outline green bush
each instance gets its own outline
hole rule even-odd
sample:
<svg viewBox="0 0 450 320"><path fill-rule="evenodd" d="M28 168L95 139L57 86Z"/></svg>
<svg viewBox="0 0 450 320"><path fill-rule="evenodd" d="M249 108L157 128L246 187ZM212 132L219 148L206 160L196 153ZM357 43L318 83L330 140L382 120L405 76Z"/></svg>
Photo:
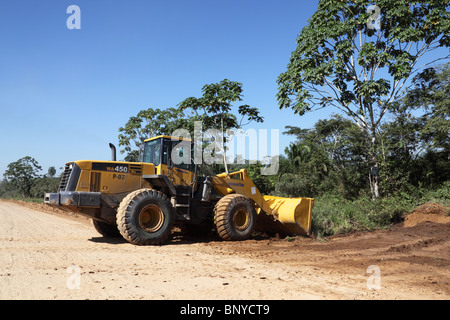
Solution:
<svg viewBox="0 0 450 320"><path fill-rule="evenodd" d="M443 183L441 187L435 190L429 190L425 192L424 193L421 198L422 198L422 202L431 202L438 203L447 207L449 207L450 205L450 181L447 181Z"/></svg>
<svg viewBox="0 0 450 320"><path fill-rule="evenodd" d="M344 233L361 230L371 230L388 227L394 223L400 222L405 215L414 209L415 203L410 199L400 196L385 198L381 198L374 201L367 196L362 196L355 200L350 200L346 199L341 195L325 194L315 200L312 219L312 231L316 236L320 237Z"/></svg>

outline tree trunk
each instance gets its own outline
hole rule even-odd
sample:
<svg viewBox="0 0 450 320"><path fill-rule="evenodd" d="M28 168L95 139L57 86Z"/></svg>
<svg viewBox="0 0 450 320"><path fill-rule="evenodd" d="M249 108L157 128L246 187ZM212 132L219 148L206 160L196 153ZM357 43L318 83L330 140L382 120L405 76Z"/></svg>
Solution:
<svg viewBox="0 0 450 320"><path fill-rule="evenodd" d="M379 196L379 189L378 172L379 166L378 168L378 163L376 163L370 168L369 179L370 187L372 196L372 200L374 200L378 198Z"/></svg>
<svg viewBox="0 0 450 320"><path fill-rule="evenodd" d="M222 145L221 145L223 153L223 158L225 171L227 176L229 175L227 164L226 153L225 148L225 144L224 127L223 120L223 116L222 114L221 120L222 140Z"/></svg>
<svg viewBox="0 0 450 320"><path fill-rule="evenodd" d="M379 165L377 148L376 143L376 131L373 126L371 129L371 140L369 152L370 165L369 180L372 197L372 201L376 199L380 196L379 191Z"/></svg>

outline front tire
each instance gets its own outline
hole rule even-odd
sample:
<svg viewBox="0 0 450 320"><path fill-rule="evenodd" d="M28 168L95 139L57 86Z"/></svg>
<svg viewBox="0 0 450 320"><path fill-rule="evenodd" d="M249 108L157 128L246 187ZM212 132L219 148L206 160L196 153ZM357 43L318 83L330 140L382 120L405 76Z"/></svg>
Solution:
<svg viewBox="0 0 450 320"><path fill-rule="evenodd" d="M222 239L225 240L238 241L247 239L252 233L255 227L256 219L256 214L254 206L250 199L240 194L229 194L219 200L215 206L214 211L214 222L216 226L217 232Z"/></svg>
<svg viewBox="0 0 450 320"><path fill-rule="evenodd" d="M173 224L174 217L173 208L167 196L160 192L152 189L141 189L133 192L126 196L121 202L117 212L117 223L120 234L127 240L132 243L138 245L158 245L168 241Z"/></svg>

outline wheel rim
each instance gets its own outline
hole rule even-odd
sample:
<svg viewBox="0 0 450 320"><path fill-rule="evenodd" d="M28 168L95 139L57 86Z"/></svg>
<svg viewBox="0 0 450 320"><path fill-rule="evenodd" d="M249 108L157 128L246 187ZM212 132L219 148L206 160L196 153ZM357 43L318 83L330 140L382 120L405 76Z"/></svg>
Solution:
<svg viewBox="0 0 450 320"><path fill-rule="evenodd" d="M139 224L143 230L150 233L155 232L160 229L163 224L164 220L164 215L161 209L157 205L153 204L149 204L142 209L139 215Z"/></svg>
<svg viewBox="0 0 450 320"><path fill-rule="evenodd" d="M250 219L248 211L244 208L238 208L234 214L233 219L233 224L235 229L241 231L243 231L247 229L250 223Z"/></svg>

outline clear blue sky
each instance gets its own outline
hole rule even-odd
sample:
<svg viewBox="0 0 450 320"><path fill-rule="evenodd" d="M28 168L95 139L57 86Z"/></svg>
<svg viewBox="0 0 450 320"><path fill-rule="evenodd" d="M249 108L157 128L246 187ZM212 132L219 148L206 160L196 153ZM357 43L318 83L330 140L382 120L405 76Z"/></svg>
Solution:
<svg viewBox="0 0 450 320"><path fill-rule="evenodd" d="M265 123L252 128L280 129L281 134L287 124L310 128L321 115L316 113L303 117L296 116L291 110L278 110L276 98L278 75L286 70L290 54L296 47L296 37L316 9L318 1L196 0L97 1L73 0L43 0L37 1L9 0L0 4L0 180L7 164L27 155L34 157L46 173L49 166L61 167L68 161L83 159L110 159L109 141L118 146L118 128L139 111L149 107L162 108L173 107L188 96L201 96L201 88L204 84L217 82L225 78L243 83L244 103L259 108L265 119ZM68 5L77 4L81 10L81 30L69 30L66 25ZM280 134L280 151L294 139Z"/></svg>

